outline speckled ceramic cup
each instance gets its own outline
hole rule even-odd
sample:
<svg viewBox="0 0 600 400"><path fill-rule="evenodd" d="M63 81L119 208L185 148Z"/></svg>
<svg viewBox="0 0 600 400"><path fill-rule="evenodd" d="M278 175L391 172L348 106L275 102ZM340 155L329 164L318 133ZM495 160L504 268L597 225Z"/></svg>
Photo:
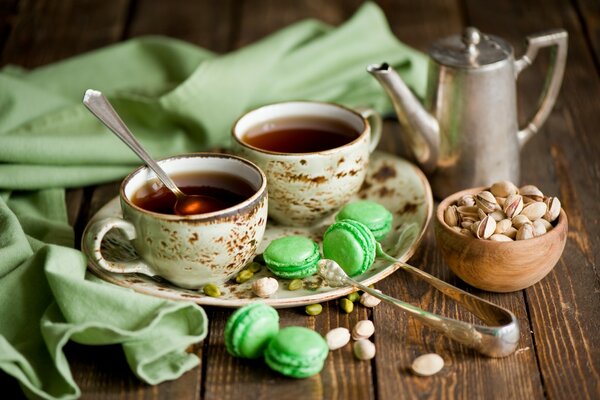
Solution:
<svg viewBox="0 0 600 400"><path fill-rule="evenodd" d="M239 157L224 154L196 153L164 159L158 163L169 175L212 171L231 174L248 182L255 192L251 197L232 207L215 212L184 216L161 214L140 208L131 201L133 194L150 180L156 179L155 174L146 167L140 167L124 179L120 191L120 200L124 218L108 218L96 222L86 230L83 243L87 248L87 254L92 254L99 266L113 273L140 273L152 276L158 275L183 288L198 288L208 283L221 283L235 275L253 256L264 234L267 218L267 202L266 177L256 165ZM111 229L119 229L126 235L141 258L127 262L107 260L103 256L100 248L104 237Z"/></svg>
<svg viewBox="0 0 600 400"><path fill-rule="evenodd" d="M232 131L234 152L256 163L266 174L268 183L269 201L269 215L279 223L290 226L308 226L313 225L334 212L349 201L352 196L358 192L366 176L370 153L377 147L381 133L381 119L375 111L367 108L360 112L332 103L294 101L267 105L246 113L235 122ZM356 139L342 146L312 153L283 153L270 151L255 147L245 142L244 137L251 130L274 121L288 118L292 119L313 118L333 120L343 124L356 133Z"/></svg>

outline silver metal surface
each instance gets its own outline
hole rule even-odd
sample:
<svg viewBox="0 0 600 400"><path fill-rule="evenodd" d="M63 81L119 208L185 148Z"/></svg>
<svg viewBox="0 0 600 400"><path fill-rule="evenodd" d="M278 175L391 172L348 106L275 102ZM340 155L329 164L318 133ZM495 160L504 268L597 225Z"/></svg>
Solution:
<svg viewBox="0 0 600 400"><path fill-rule="evenodd" d="M461 189L479 186L486 186L498 180L508 180L518 183L520 177L519 150L532 135L537 132L550 113L559 91L565 69L568 33L563 30L554 30L527 37L528 47L524 56L515 62L512 47L503 39L483 34L474 28L468 28L461 37L457 35L439 41L431 48L426 99L422 105L394 70L386 64L368 66L367 70L381 83L390 97L404 131L404 137L416 160L430 177L434 193L438 198L443 198ZM525 128L519 131L517 119L516 79L521 71L532 63L540 49L545 47L552 47L552 63L548 73L538 109Z"/></svg>
<svg viewBox="0 0 600 400"><path fill-rule="evenodd" d="M187 197L177 186L167 174L145 150L133 135L116 112L106 97L100 91L89 89L85 92L83 101L84 105L106 126L118 137L153 171L164 185L176 195L178 199Z"/></svg>
<svg viewBox="0 0 600 400"><path fill-rule="evenodd" d="M446 336L489 357L504 357L513 353L518 345L519 337L519 329L518 322L514 314L510 311L455 287L410 265L387 256L390 261L400 264L402 268L431 285L466 308L484 322L487 326L470 323L446 317L425 311L415 306L379 292L350 278L335 261L325 259L319 260L319 273L332 287L351 286L358 288L390 304L395 305L427 326L437 330Z"/></svg>

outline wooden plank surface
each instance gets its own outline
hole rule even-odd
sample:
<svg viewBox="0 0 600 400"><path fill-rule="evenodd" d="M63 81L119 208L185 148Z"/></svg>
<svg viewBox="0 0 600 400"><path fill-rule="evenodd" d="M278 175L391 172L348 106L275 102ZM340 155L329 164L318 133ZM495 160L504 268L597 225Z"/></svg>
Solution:
<svg viewBox="0 0 600 400"><path fill-rule="evenodd" d="M470 288L448 271L437 248L431 229L411 263L434 275L514 311L523 330L517 353L502 360L486 359L428 329L389 306L381 305L371 311L359 306L350 316L340 313L336 301L325 304L323 314L308 318L301 308L280 311L282 325L305 325L323 334L337 326L351 327L360 319L370 318L375 322L378 356L371 362L358 362L352 355L349 347L331 353L321 374L306 380L284 379L268 369L262 362L233 359L225 351L222 332L230 310L206 308L210 319L210 337L188 350L201 357L201 365L177 380L152 387L139 382L130 371L119 346L90 347L69 343L65 349L75 378L86 398L265 399L299 397L308 399L489 398L510 398L591 399L600 397L600 277L597 265L600 258L600 169L600 138L595 134L600 121L597 4L583 0L569 2L550 0L542 7L534 1L490 1L483 5L478 1L442 0L423 2L380 0L394 33L404 42L423 51L436 38L453 34L470 24L508 39L521 55L525 35L553 27L566 27L571 35L569 59L564 84L555 109L541 132L524 147L522 158L523 181L538 184L545 192L558 194L570 218L570 234L563 258L547 279L527 290L511 294L497 295ZM349 18L362 2L355 0L281 2L276 0L214 1L190 2L186 1L118 0L108 5L99 1L0 0L0 64L13 63L26 67L35 67L134 36L158 33L180 38L217 52L225 52L247 45L291 23L306 18L316 18L335 25ZM399 272L377 285L384 291L433 312L474 322L473 317L421 282ZM69 218L79 236L90 216L117 193L118 183L68 191ZM547 56L542 53L539 60L519 77L519 107L522 121L534 110L547 66ZM408 369L413 358L429 350L441 354L447 363L442 373L430 378L414 377ZM398 123L387 121L380 148L401 154ZM21 395L14 381L0 375L4 393L16 399Z"/></svg>

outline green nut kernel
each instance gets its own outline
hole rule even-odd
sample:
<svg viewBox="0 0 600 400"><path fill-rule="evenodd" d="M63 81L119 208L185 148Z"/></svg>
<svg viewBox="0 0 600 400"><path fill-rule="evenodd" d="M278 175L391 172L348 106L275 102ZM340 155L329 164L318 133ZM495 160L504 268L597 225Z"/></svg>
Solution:
<svg viewBox="0 0 600 400"><path fill-rule="evenodd" d="M258 263L262 265L265 265L265 261L262 253L260 254L258 254L254 257L253 262Z"/></svg>
<svg viewBox="0 0 600 400"><path fill-rule="evenodd" d="M360 300L360 294L357 292L352 292L346 296L348 300L349 300L354 303Z"/></svg>
<svg viewBox="0 0 600 400"><path fill-rule="evenodd" d="M303 286L303 281L300 279L295 279L291 281L290 282L288 285L288 290L293 291L301 289Z"/></svg>
<svg viewBox="0 0 600 400"><path fill-rule="evenodd" d="M256 273L260 271L262 267L262 265L257 262L252 262L245 268L253 273Z"/></svg>
<svg viewBox="0 0 600 400"><path fill-rule="evenodd" d="M208 284L203 287L203 291L205 295L212 297L219 297L221 296L221 292L219 288L214 284Z"/></svg>
<svg viewBox="0 0 600 400"><path fill-rule="evenodd" d="M247 281L253 277L254 273L248 269L243 269L245 270L240 271L234 280L238 283L243 283Z"/></svg>
<svg viewBox="0 0 600 400"><path fill-rule="evenodd" d="M354 303L347 298L341 298L339 303L341 310L348 314L352 312L354 308Z"/></svg>
<svg viewBox="0 0 600 400"><path fill-rule="evenodd" d="M305 309L306 314L313 316L319 315L322 312L323 308L321 304L317 303L315 304L311 304L306 306Z"/></svg>

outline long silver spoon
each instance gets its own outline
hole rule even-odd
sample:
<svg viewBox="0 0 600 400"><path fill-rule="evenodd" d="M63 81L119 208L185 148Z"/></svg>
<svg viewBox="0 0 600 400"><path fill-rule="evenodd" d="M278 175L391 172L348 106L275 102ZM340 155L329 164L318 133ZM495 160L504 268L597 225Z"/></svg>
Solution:
<svg viewBox="0 0 600 400"><path fill-rule="evenodd" d="M189 215L198 214L211 211L218 207L212 197L200 195L188 195L182 192L168 175L146 151L136 139L116 112L108 100L100 91L89 89L84 93L83 103L89 110L93 114L118 137L155 173L158 178L176 197L176 202L174 206L174 213L178 215Z"/></svg>
<svg viewBox="0 0 600 400"><path fill-rule="evenodd" d="M517 320L512 312L455 287L403 262L393 259L404 269L422 279L459 303L490 326L484 326L470 323L434 314L370 288L350 278L340 266L333 260L323 259L319 261L319 274L331 287L352 286L358 288L371 295L398 307L424 324L439 331L447 337L476 350L489 357L504 357L512 354L518 345L519 335L519 328Z"/></svg>

